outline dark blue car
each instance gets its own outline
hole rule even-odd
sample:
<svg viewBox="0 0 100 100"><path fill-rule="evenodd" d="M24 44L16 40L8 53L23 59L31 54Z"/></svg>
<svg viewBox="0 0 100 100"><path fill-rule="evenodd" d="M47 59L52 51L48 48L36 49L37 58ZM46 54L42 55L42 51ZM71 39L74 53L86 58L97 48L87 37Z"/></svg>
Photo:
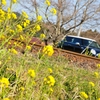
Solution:
<svg viewBox="0 0 100 100"><path fill-rule="evenodd" d="M62 48L63 49L72 51L83 54L84 53L90 54L90 55L94 56L98 56L100 53L100 46L95 40L87 38L77 36L69 35L67 36L59 43L58 47Z"/></svg>

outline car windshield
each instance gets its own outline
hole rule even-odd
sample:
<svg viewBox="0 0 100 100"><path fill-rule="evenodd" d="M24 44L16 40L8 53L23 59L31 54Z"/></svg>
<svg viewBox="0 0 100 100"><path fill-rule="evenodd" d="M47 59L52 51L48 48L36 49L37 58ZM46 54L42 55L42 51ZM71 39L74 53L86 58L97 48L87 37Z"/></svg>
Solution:
<svg viewBox="0 0 100 100"><path fill-rule="evenodd" d="M100 50L100 47L98 43L94 41L89 40L85 40L85 38L83 41L83 45L88 46L94 47L95 48L99 48Z"/></svg>
<svg viewBox="0 0 100 100"><path fill-rule="evenodd" d="M100 50L100 46L97 42L91 41L90 46L92 47L99 48Z"/></svg>

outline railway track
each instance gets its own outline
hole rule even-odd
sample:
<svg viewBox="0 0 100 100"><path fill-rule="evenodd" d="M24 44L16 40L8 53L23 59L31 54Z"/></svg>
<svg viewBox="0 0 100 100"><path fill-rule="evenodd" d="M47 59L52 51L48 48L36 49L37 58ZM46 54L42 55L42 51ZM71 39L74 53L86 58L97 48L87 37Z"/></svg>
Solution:
<svg viewBox="0 0 100 100"><path fill-rule="evenodd" d="M57 55L64 56L69 62L84 68L93 68L93 69L97 67L97 64L100 64L100 58L93 57L82 54L77 53L66 50L61 49L57 48L54 48L54 56L59 56ZM14 43L15 42L22 44L22 47L21 48L17 47L16 48L17 50L23 53L24 53L25 48L26 44L25 42L20 41L16 39L12 39L10 40L11 44L10 46L12 46ZM33 44L33 42L31 42L28 44L32 47L31 51L32 53L36 53L41 49L42 49L44 45L38 44Z"/></svg>

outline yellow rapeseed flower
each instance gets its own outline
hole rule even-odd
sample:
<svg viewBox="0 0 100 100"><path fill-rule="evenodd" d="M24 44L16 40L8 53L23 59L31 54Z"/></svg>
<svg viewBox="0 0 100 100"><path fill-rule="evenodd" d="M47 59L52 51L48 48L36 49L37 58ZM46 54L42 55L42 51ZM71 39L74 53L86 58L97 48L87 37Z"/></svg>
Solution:
<svg viewBox="0 0 100 100"><path fill-rule="evenodd" d="M2 100L11 100L9 98L5 98Z"/></svg>
<svg viewBox="0 0 100 100"><path fill-rule="evenodd" d="M27 50L31 50L31 46L27 45L26 48Z"/></svg>
<svg viewBox="0 0 100 100"><path fill-rule="evenodd" d="M26 89L24 87L20 87L20 90L23 91Z"/></svg>
<svg viewBox="0 0 100 100"><path fill-rule="evenodd" d="M12 13L11 16L13 19L17 19L17 17L15 13Z"/></svg>
<svg viewBox="0 0 100 100"><path fill-rule="evenodd" d="M17 46L17 42L14 42L14 45Z"/></svg>
<svg viewBox="0 0 100 100"><path fill-rule="evenodd" d="M8 57L7 60L11 60L11 57Z"/></svg>
<svg viewBox="0 0 100 100"><path fill-rule="evenodd" d="M25 21L27 24L28 26L30 24L30 20L26 19Z"/></svg>
<svg viewBox="0 0 100 100"><path fill-rule="evenodd" d="M43 39L46 37L45 34L41 33L43 34L40 34L40 38Z"/></svg>
<svg viewBox="0 0 100 100"><path fill-rule="evenodd" d="M16 0L12 0L13 3L16 3L18 1Z"/></svg>
<svg viewBox="0 0 100 100"><path fill-rule="evenodd" d="M53 89L51 87L50 90L51 94L53 91Z"/></svg>
<svg viewBox="0 0 100 100"><path fill-rule="evenodd" d="M6 70L11 71L16 71L12 68L7 67Z"/></svg>
<svg viewBox="0 0 100 100"><path fill-rule="evenodd" d="M6 15L7 19L11 19L11 14L10 13L6 13L8 14Z"/></svg>
<svg viewBox="0 0 100 100"><path fill-rule="evenodd" d="M8 31L12 34L14 34L14 30L11 29Z"/></svg>
<svg viewBox="0 0 100 100"><path fill-rule="evenodd" d="M22 26L26 27L30 24L30 20L25 19L23 23L22 21Z"/></svg>
<svg viewBox="0 0 100 100"><path fill-rule="evenodd" d="M9 50L11 51L10 52L14 54L18 54L18 52L13 48Z"/></svg>
<svg viewBox="0 0 100 100"><path fill-rule="evenodd" d="M48 68L49 73L52 73L53 72L51 68Z"/></svg>
<svg viewBox="0 0 100 100"><path fill-rule="evenodd" d="M48 6L52 5L51 4L49 0L45 0L45 4Z"/></svg>
<svg viewBox="0 0 100 100"><path fill-rule="evenodd" d="M97 64L97 67L100 68L100 64Z"/></svg>
<svg viewBox="0 0 100 100"><path fill-rule="evenodd" d="M4 5L6 5L6 0L1 0L1 3Z"/></svg>
<svg viewBox="0 0 100 100"><path fill-rule="evenodd" d="M6 37L3 33L0 37L0 40L5 40L6 38Z"/></svg>
<svg viewBox="0 0 100 100"><path fill-rule="evenodd" d="M54 52L53 47L54 46L48 45L46 47L45 45L42 51L43 53L49 55L47 56L52 56Z"/></svg>
<svg viewBox="0 0 100 100"><path fill-rule="evenodd" d="M8 87L10 83L9 82L8 78L4 78L4 76L1 80L0 78L0 87Z"/></svg>
<svg viewBox="0 0 100 100"><path fill-rule="evenodd" d="M89 82L89 85L93 87L96 85L92 82Z"/></svg>
<svg viewBox="0 0 100 100"><path fill-rule="evenodd" d="M100 100L100 98L96 99L99 100Z"/></svg>
<svg viewBox="0 0 100 100"><path fill-rule="evenodd" d="M11 11L10 6L7 10L9 14Z"/></svg>
<svg viewBox="0 0 100 100"><path fill-rule="evenodd" d="M80 92L80 96L86 99L88 98L88 95L84 92Z"/></svg>
<svg viewBox="0 0 100 100"><path fill-rule="evenodd" d="M30 75L33 79L35 76L35 71L33 69L29 69L28 71L29 77Z"/></svg>
<svg viewBox="0 0 100 100"><path fill-rule="evenodd" d="M17 28L18 32L21 32L23 29L21 25L19 24L18 23Z"/></svg>
<svg viewBox="0 0 100 100"><path fill-rule="evenodd" d="M48 81L47 80L47 78L44 78L44 82Z"/></svg>
<svg viewBox="0 0 100 100"><path fill-rule="evenodd" d="M25 22L23 22L24 29L26 26L27 28L27 23Z"/></svg>
<svg viewBox="0 0 100 100"><path fill-rule="evenodd" d="M0 22L3 22L5 19L5 14L6 14L1 8L0 11Z"/></svg>
<svg viewBox="0 0 100 100"><path fill-rule="evenodd" d="M22 42L24 39L25 38L21 35L20 34L19 38Z"/></svg>
<svg viewBox="0 0 100 100"><path fill-rule="evenodd" d="M99 77L99 73L98 72L94 72L94 75L97 79Z"/></svg>
<svg viewBox="0 0 100 100"><path fill-rule="evenodd" d="M33 80L32 83L35 87L36 83L35 80L34 82Z"/></svg>
<svg viewBox="0 0 100 100"><path fill-rule="evenodd" d="M23 17L28 18L28 16L26 12L24 11L23 10L22 15Z"/></svg>
<svg viewBox="0 0 100 100"><path fill-rule="evenodd" d="M54 77L50 75L51 76L48 76L49 81L48 79L49 83L48 82L49 86L54 86L55 82L55 81Z"/></svg>
<svg viewBox="0 0 100 100"><path fill-rule="evenodd" d="M42 20L42 16L37 16L37 21L41 21Z"/></svg>
<svg viewBox="0 0 100 100"><path fill-rule="evenodd" d="M38 25L35 25L35 31L37 32L41 30L41 29L40 25L36 24Z"/></svg>
<svg viewBox="0 0 100 100"><path fill-rule="evenodd" d="M57 14L57 10L54 8L53 8L49 11L54 15L56 15Z"/></svg>

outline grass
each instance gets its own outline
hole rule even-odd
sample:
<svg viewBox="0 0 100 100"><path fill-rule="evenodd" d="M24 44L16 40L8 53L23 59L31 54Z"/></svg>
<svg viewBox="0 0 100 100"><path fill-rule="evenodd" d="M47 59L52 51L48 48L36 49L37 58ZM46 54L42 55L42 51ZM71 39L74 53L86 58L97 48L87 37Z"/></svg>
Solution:
<svg viewBox="0 0 100 100"><path fill-rule="evenodd" d="M44 48L42 52L34 53L30 53L31 48L29 44L29 42L34 35L36 35L36 33L40 32L41 28L42 16L37 16L36 20L34 20L34 23L31 23L28 17L27 13L23 12L20 16L17 16L15 12L14 14L11 10L12 6L15 2L16 0L14 2L11 0L10 7L7 8L7 12L3 10L4 5L6 8L6 1L2 2L1 1L1 5L0 16L1 16L0 23L0 75L0 100L100 100L100 73L100 69L98 68L94 70L90 69L91 70L81 68L81 65L80 67L72 63L71 63L66 59L60 55L58 56L52 56L53 52L54 52L52 46L49 45ZM23 44L22 43L18 43L17 41L13 43L13 46L11 46L11 42L8 41L12 39L13 38L17 38L22 41L26 41L27 45L26 43L25 51L21 49L23 48ZM41 42L45 37L45 34L41 32L42 36ZM22 51L24 53L23 54L17 51L17 50L22 50ZM56 8L55 11L49 13L54 13L53 16L56 12ZM47 52L48 56L44 54ZM98 67L100 67L100 64L98 64ZM6 49L9 47L11 49Z"/></svg>
<svg viewBox="0 0 100 100"><path fill-rule="evenodd" d="M94 73L97 72L99 75L99 69L93 70L84 69L75 65L71 64L68 60L61 56L55 57L54 56L50 57L46 56L46 55L40 59L38 53L34 55L29 52L27 52L24 54L18 53L17 55L10 52L6 49L5 48L1 50L0 51L0 64L0 79L2 79L2 77L8 78L10 83L8 87L5 87L5 83L3 88L1 85L0 96L0 100L2 100L7 97L8 98L11 100L85 100L86 98L85 96L80 95L80 92L85 92L88 96L87 100L98 100L96 99L100 98L100 80L99 82L100 77L98 76L96 77ZM32 77L28 72L29 69L34 70L35 75ZM49 76L51 76L53 77L50 82ZM89 82L93 83L94 85L89 84ZM51 83L55 83L54 84L50 86ZM46 79L45 81L43 80Z"/></svg>

